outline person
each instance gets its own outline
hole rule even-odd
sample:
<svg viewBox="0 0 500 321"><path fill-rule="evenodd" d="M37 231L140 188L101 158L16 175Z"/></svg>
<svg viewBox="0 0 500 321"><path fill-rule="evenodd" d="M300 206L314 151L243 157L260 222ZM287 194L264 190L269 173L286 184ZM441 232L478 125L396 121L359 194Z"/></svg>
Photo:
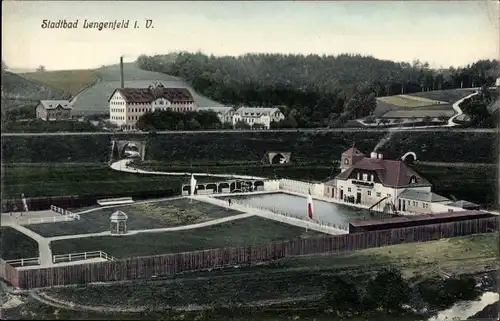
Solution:
<svg viewBox="0 0 500 321"><path fill-rule="evenodd" d="M231 206L231 202L232 203L230 198L229 200L228 198L228 205Z"/></svg>

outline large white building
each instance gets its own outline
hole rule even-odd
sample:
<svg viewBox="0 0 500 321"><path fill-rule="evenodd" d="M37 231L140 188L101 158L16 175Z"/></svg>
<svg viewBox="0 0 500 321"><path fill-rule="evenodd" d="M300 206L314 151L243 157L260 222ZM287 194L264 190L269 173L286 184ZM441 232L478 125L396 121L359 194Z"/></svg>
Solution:
<svg viewBox="0 0 500 321"><path fill-rule="evenodd" d="M181 112L196 111L196 104L193 97L187 88L165 88L162 83L155 83L146 88L119 88L114 91L108 100L110 111L110 121L126 129L135 129L136 123L140 117L146 113L158 110L165 110L169 109L173 111Z"/></svg>
<svg viewBox="0 0 500 321"><path fill-rule="evenodd" d="M278 122L284 119L285 117L281 111L277 108L253 107L241 107L237 109L230 107L201 107L197 110L210 110L216 112L219 118L222 123L230 123L234 126L239 122L245 123L251 126L257 124L267 129L270 128L271 122Z"/></svg>
<svg viewBox="0 0 500 321"><path fill-rule="evenodd" d="M324 196L330 198L349 203L372 207L376 210L409 214L418 214L436 212L451 208L448 204L452 202L448 199L431 192L432 184L417 173L402 161L384 159L382 155L372 152L368 157L353 146L341 155L341 173L332 180L325 183Z"/></svg>

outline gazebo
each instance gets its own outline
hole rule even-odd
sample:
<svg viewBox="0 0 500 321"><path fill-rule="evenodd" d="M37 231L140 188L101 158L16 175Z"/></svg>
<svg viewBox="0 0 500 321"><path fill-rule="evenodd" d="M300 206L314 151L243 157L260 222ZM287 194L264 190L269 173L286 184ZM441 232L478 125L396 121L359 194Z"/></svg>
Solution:
<svg viewBox="0 0 500 321"><path fill-rule="evenodd" d="M128 216L123 212L119 210L118 210L111 215L110 220L110 230L111 234L126 234L127 232L127 224Z"/></svg>

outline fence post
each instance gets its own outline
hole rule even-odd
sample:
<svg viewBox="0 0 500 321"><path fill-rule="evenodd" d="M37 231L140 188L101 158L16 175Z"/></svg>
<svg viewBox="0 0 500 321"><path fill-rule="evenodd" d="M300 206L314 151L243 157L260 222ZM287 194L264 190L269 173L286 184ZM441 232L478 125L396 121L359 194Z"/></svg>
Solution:
<svg viewBox="0 0 500 321"><path fill-rule="evenodd" d="M71 261L71 252L68 256L69 261Z"/></svg>
<svg viewBox="0 0 500 321"><path fill-rule="evenodd" d="M24 259L21 259L21 266L24 266Z"/></svg>
<svg viewBox="0 0 500 321"><path fill-rule="evenodd" d="M84 259L87 260L87 252L84 252Z"/></svg>

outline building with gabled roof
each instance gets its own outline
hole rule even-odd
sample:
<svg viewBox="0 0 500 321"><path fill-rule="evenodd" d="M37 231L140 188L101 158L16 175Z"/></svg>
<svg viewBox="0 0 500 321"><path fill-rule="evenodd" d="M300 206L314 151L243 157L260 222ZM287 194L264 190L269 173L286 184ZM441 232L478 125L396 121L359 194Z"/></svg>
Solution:
<svg viewBox="0 0 500 321"><path fill-rule="evenodd" d="M186 88L172 88L166 87L160 82L156 82L145 88L116 88L109 98L110 117L110 121L127 129L134 129L136 123L140 117L146 113L158 110L170 110L178 112L184 112L195 111L197 107L190 91Z"/></svg>
<svg viewBox="0 0 500 321"><path fill-rule="evenodd" d="M66 120L70 120L72 117L72 110L73 108L71 103L67 100L40 100L38 105L36 107L36 117L43 120L47 121Z"/></svg>
<svg viewBox="0 0 500 321"><path fill-rule="evenodd" d="M341 154L341 172L332 180L325 183L324 196L330 198L364 208L368 207L376 211L386 211L394 213L414 214L431 213L434 205L435 210L442 211L444 205L452 202L448 199L431 192L432 184L403 161L384 159L382 154L372 152L369 157L353 146Z"/></svg>

